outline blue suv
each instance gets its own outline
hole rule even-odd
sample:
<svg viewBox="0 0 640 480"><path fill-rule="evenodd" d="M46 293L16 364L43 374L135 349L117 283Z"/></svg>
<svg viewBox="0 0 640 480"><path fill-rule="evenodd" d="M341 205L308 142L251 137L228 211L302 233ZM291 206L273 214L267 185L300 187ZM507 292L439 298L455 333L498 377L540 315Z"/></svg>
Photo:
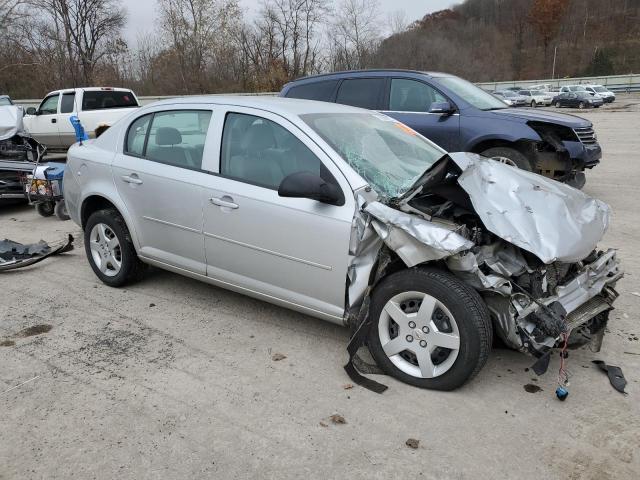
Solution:
<svg viewBox="0 0 640 480"><path fill-rule="evenodd" d="M302 78L286 84L280 93L282 97L327 101L380 111L404 123L450 152L463 151L475 152L567 183L581 189L585 182L584 171L598 164L602 155L592 124L588 120L572 115L526 108L510 108L501 100L464 79L444 73L397 70L364 70L333 73Z"/></svg>

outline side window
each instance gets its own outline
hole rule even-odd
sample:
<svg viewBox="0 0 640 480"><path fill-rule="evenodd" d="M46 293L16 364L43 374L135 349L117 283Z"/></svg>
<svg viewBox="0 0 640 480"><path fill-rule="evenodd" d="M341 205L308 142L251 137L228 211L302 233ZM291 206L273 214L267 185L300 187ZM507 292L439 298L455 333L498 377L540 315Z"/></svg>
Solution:
<svg viewBox="0 0 640 480"><path fill-rule="evenodd" d="M146 140L150 122L153 115L149 114L136 119L130 126L127 135L125 149L124 153L142 157L144 156L145 140Z"/></svg>
<svg viewBox="0 0 640 480"><path fill-rule="evenodd" d="M333 96L338 80L334 80L332 81L326 81L300 85L292 87L286 94L286 98L292 98L313 100L329 102L333 100Z"/></svg>
<svg viewBox="0 0 640 480"><path fill-rule="evenodd" d="M64 93L62 96L60 111L62 113L71 113L74 111L75 97L75 92L71 93Z"/></svg>
<svg viewBox="0 0 640 480"><path fill-rule="evenodd" d="M43 115L52 114L56 114L58 109L59 94L55 94L46 98L41 104L39 108L39 113Z"/></svg>
<svg viewBox="0 0 640 480"><path fill-rule="evenodd" d="M362 79L350 79L344 80L340 86L336 99L336 103L369 109L375 109L379 108L381 98L384 88L385 80L382 78L364 78Z"/></svg>
<svg viewBox="0 0 640 480"><path fill-rule="evenodd" d="M332 183L338 184L312 151L289 131L276 123L266 119L246 114L228 113L225 121L222 140L220 174L238 180L276 190L284 178L292 173L309 172L319 176Z"/></svg>
<svg viewBox="0 0 640 480"><path fill-rule="evenodd" d="M444 102L448 101L439 92L432 87L424 83L413 80L405 79L392 79L391 86L389 106L389 110L394 111L419 112L428 112L432 103Z"/></svg>
<svg viewBox="0 0 640 480"><path fill-rule="evenodd" d="M190 169L200 169L203 155L206 136L210 121L212 112L203 110L175 110L171 111L154 113L150 127L144 157L153 161Z"/></svg>

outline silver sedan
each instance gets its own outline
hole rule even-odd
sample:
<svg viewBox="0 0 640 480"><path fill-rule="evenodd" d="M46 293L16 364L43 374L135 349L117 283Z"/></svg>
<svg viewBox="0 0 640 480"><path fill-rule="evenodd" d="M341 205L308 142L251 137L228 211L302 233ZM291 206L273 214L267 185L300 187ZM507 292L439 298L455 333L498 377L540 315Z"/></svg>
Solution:
<svg viewBox="0 0 640 480"><path fill-rule="evenodd" d="M566 185L470 153L447 153L408 127L380 113L328 103L265 97L202 97L163 101L132 112L96 139L70 148L63 188L70 217L84 229L86 254L91 268L105 284L118 287L140 279L149 264L274 303L351 328L353 348L365 343L383 371L415 386L445 390L456 389L479 372L489 356L494 332L509 346L542 358L558 345L576 345L601 338L615 294L613 287L620 275L614 250L598 253L594 249L606 230L609 216L608 206Z"/></svg>

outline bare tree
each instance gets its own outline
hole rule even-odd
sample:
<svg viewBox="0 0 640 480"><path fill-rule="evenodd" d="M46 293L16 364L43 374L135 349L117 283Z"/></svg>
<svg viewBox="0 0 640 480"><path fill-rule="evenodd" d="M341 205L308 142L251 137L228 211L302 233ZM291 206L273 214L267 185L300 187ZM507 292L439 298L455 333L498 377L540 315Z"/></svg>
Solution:
<svg viewBox="0 0 640 480"><path fill-rule="evenodd" d="M359 69L368 67L370 63L370 57L377 49L381 36L379 5L378 0L342 0L338 5L335 13L331 30L333 55L332 63L333 69Z"/></svg>
<svg viewBox="0 0 640 480"><path fill-rule="evenodd" d="M388 14L388 27L390 35L398 34L405 31L409 27L410 23L408 19L407 14L405 10L396 10Z"/></svg>

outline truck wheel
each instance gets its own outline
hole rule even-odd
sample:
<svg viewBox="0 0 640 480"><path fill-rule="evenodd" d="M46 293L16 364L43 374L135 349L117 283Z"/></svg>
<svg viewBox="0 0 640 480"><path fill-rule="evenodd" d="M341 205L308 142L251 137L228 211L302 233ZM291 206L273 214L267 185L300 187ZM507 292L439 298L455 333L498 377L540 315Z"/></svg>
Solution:
<svg viewBox="0 0 640 480"><path fill-rule="evenodd" d="M524 154L514 148L506 147L493 147L481 152L481 155L505 163L510 164L527 171L532 171L533 169L531 163Z"/></svg>
<svg viewBox="0 0 640 480"><path fill-rule="evenodd" d="M66 205L64 200L61 200L55 203L55 214L60 220L65 221L70 219L70 217L67 212Z"/></svg>
<svg viewBox="0 0 640 480"><path fill-rule="evenodd" d="M437 269L413 268L392 274L381 281L372 294L369 314L373 321L368 337L368 347L377 364L388 374L404 382L418 387L437 390L454 390L475 376L485 364L491 349L492 335L492 325L487 307L477 292L451 274Z"/></svg>
<svg viewBox="0 0 640 480"><path fill-rule="evenodd" d="M54 202L40 202L36 204L36 210L41 216L46 217L52 216L55 212L55 207Z"/></svg>
<svg viewBox="0 0 640 480"><path fill-rule="evenodd" d="M113 287L120 287L138 280L142 277L146 266L138 257L128 229L123 219L116 209L104 209L94 212L88 219L84 229L84 239L86 255L94 272L103 283Z"/></svg>

